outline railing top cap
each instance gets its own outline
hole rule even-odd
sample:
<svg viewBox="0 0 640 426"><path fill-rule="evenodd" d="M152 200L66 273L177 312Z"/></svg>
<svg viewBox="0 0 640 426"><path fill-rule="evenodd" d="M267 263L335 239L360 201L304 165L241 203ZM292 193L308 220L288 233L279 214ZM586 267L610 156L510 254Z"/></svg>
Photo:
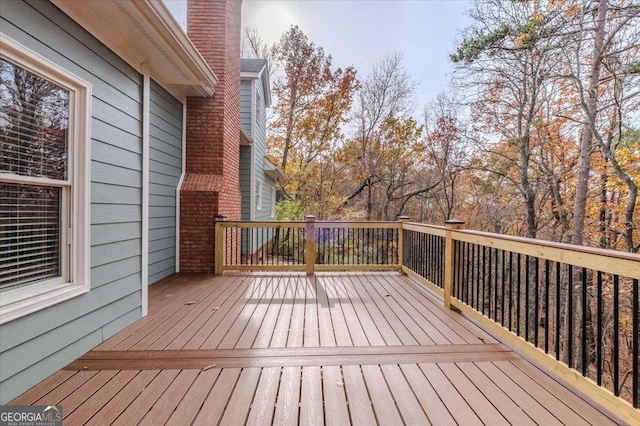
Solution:
<svg viewBox="0 0 640 426"><path fill-rule="evenodd" d="M458 219L448 219L450 220L445 220L445 224L464 224L465 222L465 221Z"/></svg>

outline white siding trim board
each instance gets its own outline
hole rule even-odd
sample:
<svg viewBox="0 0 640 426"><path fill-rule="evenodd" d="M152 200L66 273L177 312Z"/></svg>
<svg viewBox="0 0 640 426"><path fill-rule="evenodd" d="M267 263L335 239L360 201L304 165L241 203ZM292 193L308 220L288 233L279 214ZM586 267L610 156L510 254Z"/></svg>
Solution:
<svg viewBox="0 0 640 426"><path fill-rule="evenodd" d="M149 156L150 150L149 144L150 124L150 93L151 89L149 65L146 63L142 63L143 79L143 110L142 117L143 121L142 138L142 173L143 177L142 184L142 245L141 268L141 279L142 305L141 310L143 318L148 314L148 269L149 247L149 188L150 184L149 180L150 170Z"/></svg>

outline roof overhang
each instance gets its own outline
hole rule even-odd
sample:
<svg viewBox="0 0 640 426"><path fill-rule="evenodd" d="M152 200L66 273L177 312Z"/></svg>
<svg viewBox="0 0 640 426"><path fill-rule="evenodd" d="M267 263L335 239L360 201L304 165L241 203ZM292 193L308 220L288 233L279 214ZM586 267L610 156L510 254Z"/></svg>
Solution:
<svg viewBox="0 0 640 426"><path fill-rule="evenodd" d="M251 146L253 141L252 138L242 125L240 127L240 145L247 146Z"/></svg>
<svg viewBox="0 0 640 426"><path fill-rule="evenodd" d="M286 176L282 169L268 159L267 159L264 170L265 174L276 181L281 180L283 180Z"/></svg>
<svg viewBox="0 0 640 426"><path fill-rule="evenodd" d="M142 63L148 63L152 77L177 96L212 96L218 79L162 1L158 0L142 0L136 1L118 0L85 1L71 0L50 0L59 8L138 71L142 73Z"/></svg>

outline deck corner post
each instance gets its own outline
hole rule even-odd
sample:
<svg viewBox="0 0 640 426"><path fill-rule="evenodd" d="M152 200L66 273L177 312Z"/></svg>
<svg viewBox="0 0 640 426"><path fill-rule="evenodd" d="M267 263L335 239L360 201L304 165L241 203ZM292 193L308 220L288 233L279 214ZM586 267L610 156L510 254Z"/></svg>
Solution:
<svg viewBox="0 0 640 426"><path fill-rule="evenodd" d="M403 237L404 231L403 224L411 219L406 215L398 215L397 219L399 223L398 232L398 248L397 252L398 256L398 268L400 272L404 273L403 269L404 263L404 241Z"/></svg>
<svg viewBox="0 0 640 426"><path fill-rule="evenodd" d="M451 295L454 294L454 270L460 266L456 263L455 248L455 242L452 236L452 230L458 230L463 228L465 221L456 219L445 220L445 225L446 229L445 234L445 248L444 271L444 305L446 309L451 309Z"/></svg>
<svg viewBox="0 0 640 426"><path fill-rule="evenodd" d="M305 255L306 275L314 275L314 270L316 254L316 246L315 225L316 217L312 215L305 216Z"/></svg>
<svg viewBox="0 0 640 426"><path fill-rule="evenodd" d="M219 214L215 216L214 221L215 225L214 230L214 275L221 275L223 272L223 268L226 254L225 251L225 229L223 223L226 219L225 215Z"/></svg>

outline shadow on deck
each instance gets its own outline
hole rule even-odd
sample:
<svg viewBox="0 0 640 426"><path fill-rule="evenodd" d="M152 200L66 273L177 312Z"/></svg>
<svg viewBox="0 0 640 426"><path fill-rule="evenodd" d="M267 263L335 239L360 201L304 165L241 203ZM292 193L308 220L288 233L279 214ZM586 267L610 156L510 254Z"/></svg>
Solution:
<svg viewBox="0 0 640 426"><path fill-rule="evenodd" d="M623 422L549 376L457 312L442 309L440 298L400 273L330 273L314 275L261 273L217 276L185 274L174 275L152 286L149 293L150 314L14 400L12 404L62 404L66 424L254 424L435 424L439 425L560 424L624 424Z"/></svg>

